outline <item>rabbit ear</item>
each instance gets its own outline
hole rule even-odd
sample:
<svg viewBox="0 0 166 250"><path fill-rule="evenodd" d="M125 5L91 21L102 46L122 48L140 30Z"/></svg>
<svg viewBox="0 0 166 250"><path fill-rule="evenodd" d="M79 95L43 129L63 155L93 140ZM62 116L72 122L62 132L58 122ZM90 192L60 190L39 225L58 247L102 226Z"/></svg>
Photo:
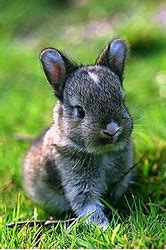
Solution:
<svg viewBox="0 0 166 250"><path fill-rule="evenodd" d="M127 45L125 41L121 39L115 39L106 47L98 58L97 57L96 64L97 64L109 67L111 70L119 76L119 77L121 81L123 77L123 73L125 62L127 50Z"/></svg>
<svg viewBox="0 0 166 250"><path fill-rule="evenodd" d="M63 91L66 77L69 74L77 68L76 64L75 64L68 59L60 52L59 51L52 48L47 48L43 50L40 55L40 59L43 67L43 69L47 78L47 79L53 88L55 92L55 94L62 102L63 96Z"/></svg>

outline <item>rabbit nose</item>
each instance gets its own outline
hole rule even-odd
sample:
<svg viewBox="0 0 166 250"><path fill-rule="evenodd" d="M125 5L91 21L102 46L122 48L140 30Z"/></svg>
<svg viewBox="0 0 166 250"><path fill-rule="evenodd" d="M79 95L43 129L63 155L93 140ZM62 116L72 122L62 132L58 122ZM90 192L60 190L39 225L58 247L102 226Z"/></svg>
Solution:
<svg viewBox="0 0 166 250"><path fill-rule="evenodd" d="M107 124L106 129L102 129L102 132L104 136L105 137L109 138L113 141L117 141L116 140L121 131L122 130L120 126L118 126L118 124L114 122L110 122L112 123Z"/></svg>

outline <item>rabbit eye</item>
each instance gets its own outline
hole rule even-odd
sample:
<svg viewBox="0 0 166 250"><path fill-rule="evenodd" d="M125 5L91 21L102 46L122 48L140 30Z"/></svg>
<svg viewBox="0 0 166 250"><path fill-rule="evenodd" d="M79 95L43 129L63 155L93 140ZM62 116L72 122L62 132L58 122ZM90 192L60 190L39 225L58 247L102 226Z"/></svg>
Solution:
<svg viewBox="0 0 166 250"><path fill-rule="evenodd" d="M77 114L78 117L80 118L84 118L85 114L85 112L81 106L76 106Z"/></svg>

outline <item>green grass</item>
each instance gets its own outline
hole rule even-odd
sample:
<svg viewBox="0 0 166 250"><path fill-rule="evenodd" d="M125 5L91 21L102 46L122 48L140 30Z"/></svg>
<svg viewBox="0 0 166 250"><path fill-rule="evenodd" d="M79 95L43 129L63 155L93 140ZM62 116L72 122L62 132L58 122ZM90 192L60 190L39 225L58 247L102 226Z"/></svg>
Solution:
<svg viewBox="0 0 166 250"><path fill-rule="evenodd" d="M162 215L159 215L159 205L152 203L148 203L146 208L140 201L133 197L133 207L129 205L130 215L126 216L121 215L114 211L110 225L104 232L95 225L90 226L86 225L83 225L83 220L76 220L76 223L66 227L66 225L62 223L50 228L43 228L39 226L18 228L16 223L15 228L9 229L4 226L1 233L2 240L1 243L4 248L32 248L36 247L41 248L153 248L155 247L162 248L164 244L164 238L165 234L164 225L164 219ZM4 225L11 220L11 219L17 223L22 213L23 208L20 207L20 196L19 198L17 206L10 215L6 213L3 219ZM35 208L34 215L29 219L33 220L37 219L37 211Z"/></svg>
<svg viewBox="0 0 166 250"><path fill-rule="evenodd" d="M62 6L53 1L40 0L18 1L7 0L0 3L0 23L1 27L0 54L0 156L0 248L133 248L166 248L166 220L165 215L166 197L166 111L166 31L157 20L159 13L164 7L164 1L120 1L80 1L72 5ZM82 63L93 63L100 51L113 37L122 37L128 40L131 50L126 67L124 85L126 92L126 99L134 120L133 138L135 143L135 154L137 175L132 190L134 197L128 197L125 202L126 212L113 210L109 228L104 233L96 226L87 226L80 221L66 229L66 225L59 223L56 227L44 228L37 226L29 228L25 227L9 229L6 225L11 222L36 220L41 219L48 219L49 215L27 197L22 189L21 166L24 155L30 144L28 140L19 140L20 135L27 135L33 138L38 134L51 122L52 108L55 101L51 88L46 82L40 66L38 56L40 51L45 47L51 46L62 50L76 61Z"/></svg>

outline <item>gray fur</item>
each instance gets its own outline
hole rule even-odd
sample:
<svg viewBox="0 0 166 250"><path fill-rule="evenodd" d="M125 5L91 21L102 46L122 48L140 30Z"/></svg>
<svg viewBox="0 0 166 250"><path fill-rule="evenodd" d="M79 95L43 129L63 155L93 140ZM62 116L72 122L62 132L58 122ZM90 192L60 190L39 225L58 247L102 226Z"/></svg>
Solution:
<svg viewBox="0 0 166 250"><path fill-rule="evenodd" d="M47 49L42 51L41 58L42 64L47 78L53 87L56 95L59 99L53 111L53 124L42 136L35 141L25 157L24 166L24 185L25 189L33 199L59 216L64 212L72 210L76 216L81 217L85 216L90 213L92 214L88 221L92 221L103 227L107 225L108 221L103 209L103 205L101 201L101 197L110 197L110 202L115 203L127 189L131 180L132 175L132 171L129 171L133 164L133 150L131 138L132 125L132 119L129 112L124 103L124 91L122 85L122 77L126 53L126 43L122 40L118 39L111 42L97 59L96 65L88 66L78 66L65 57L62 53L53 49ZM81 106L86 114L83 118L79 118L77 106Z"/></svg>

